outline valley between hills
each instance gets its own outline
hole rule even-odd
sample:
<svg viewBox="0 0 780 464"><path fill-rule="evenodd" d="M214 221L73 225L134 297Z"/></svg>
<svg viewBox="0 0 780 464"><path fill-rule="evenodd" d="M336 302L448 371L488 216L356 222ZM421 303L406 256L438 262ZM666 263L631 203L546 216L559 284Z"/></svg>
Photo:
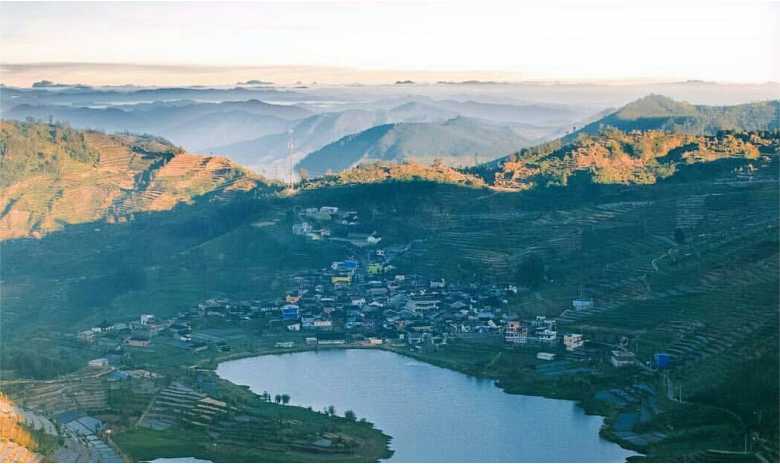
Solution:
<svg viewBox="0 0 780 464"><path fill-rule="evenodd" d="M780 154L777 101L730 107L693 106L655 95L634 102L569 134L485 163L460 168L434 155L404 160L355 148L331 173L287 183L262 176L225 157L196 155L160 137L75 129L66 124L5 120L0 123L0 238L2 242L2 321L0 387L26 440L23 447L38 458L61 460L147 460L168 456L187 456L215 461L374 461L392 456L392 441L358 411L318 411L288 404L281 391L262 396L218 377L215 371L220 362L262 354L350 348L385 350L492 381L508 393L574 400L589 413L606 417L600 436L636 453L629 461L778 461L778 161ZM86 417L100 420L91 445L66 426ZM325 147L309 163L340 153ZM421 129L400 127L393 136Z"/></svg>

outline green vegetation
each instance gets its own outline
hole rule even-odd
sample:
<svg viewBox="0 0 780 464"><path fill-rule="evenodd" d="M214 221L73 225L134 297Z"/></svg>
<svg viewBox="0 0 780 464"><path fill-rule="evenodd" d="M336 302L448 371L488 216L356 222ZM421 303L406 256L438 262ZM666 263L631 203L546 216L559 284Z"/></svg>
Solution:
<svg viewBox="0 0 780 464"><path fill-rule="evenodd" d="M87 142L87 135L82 131L74 130L67 126L24 123L13 123L2 121L0 125L0 188L7 188L17 181L34 175L57 175L70 163L95 164L100 154Z"/></svg>
<svg viewBox="0 0 780 464"><path fill-rule="evenodd" d="M656 130L701 135L715 135L721 131L760 131L780 129L780 101L776 100L731 106L715 106L695 105L685 102L679 102L660 95L650 95L629 104L604 118L586 126L569 138L575 137L578 133L597 134L605 127L610 126L625 131L641 130L640 131Z"/></svg>
<svg viewBox="0 0 780 464"><path fill-rule="evenodd" d="M756 132L720 133L714 136L705 136L669 133L660 131L625 132L612 128L605 128L597 135L581 134L576 140L566 143L560 140L522 151L509 157L494 167L485 167L477 171L493 183L496 187L525 190L537 187L566 186L573 184L574 188L583 188L590 184L651 184L674 176L679 171L697 165L725 159L750 161L743 164L748 172L758 166L767 164L780 145L780 132Z"/></svg>
<svg viewBox="0 0 780 464"><path fill-rule="evenodd" d="M226 402L230 411L216 415L206 428L179 420L173 428L157 430L135 425L122 428L113 435L114 441L135 460L150 460L160 457L192 457L220 462L372 462L390 455L387 445L389 437L374 429L371 424L324 414L300 407L282 405L285 395L279 395L279 402L269 402L245 389L217 379L212 372L199 372L193 378L201 385L216 384L217 388L210 387L216 399ZM328 446L318 444L323 439L327 440ZM125 409L116 409L124 414Z"/></svg>
<svg viewBox="0 0 780 464"><path fill-rule="evenodd" d="M306 189L317 189L329 186L356 184L366 184L388 182L399 182L403 183L424 181L448 184L455 184L474 187L487 187L486 183L480 178L449 167L438 161L436 161L429 165L412 162L393 163L383 162L375 162L362 164L352 169L340 172L339 174L326 176L311 180L305 179L302 183L302 187Z"/></svg>

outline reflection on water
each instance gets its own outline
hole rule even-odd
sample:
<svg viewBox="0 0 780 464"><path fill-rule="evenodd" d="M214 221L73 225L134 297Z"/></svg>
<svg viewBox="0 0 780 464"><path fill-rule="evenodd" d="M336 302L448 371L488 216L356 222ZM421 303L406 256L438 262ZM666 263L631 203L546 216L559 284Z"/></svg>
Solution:
<svg viewBox="0 0 780 464"><path fill-rule="evenodd" d="M488 380L476 378L413 360L391 352L374 350L329 350L325 351L263 356L226 362L219 365L217 372L221 377L241 385L248 385L255 393L290 394L291 403L320 410L332 404L340 416L348 409L365 418L393 437L391 447L395 452L390 461L584 461L589 462L622 461L633 453L600 438L598 433L604 419L587 415L573 402L505 393Z"/></svg>

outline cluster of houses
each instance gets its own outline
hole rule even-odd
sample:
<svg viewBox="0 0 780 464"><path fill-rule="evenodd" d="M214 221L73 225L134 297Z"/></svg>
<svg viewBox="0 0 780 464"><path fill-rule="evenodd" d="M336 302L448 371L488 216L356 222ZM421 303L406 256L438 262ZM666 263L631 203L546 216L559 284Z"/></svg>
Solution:
<svg viewBox="0 0 780 464"><path fill-rule="evenodd" d="M434 346L446 343L447 338L461 334L498 334L502 329L502 314L508 295L518 289L494 286L486 289L475 285L453 285L442 279L430 280L418 275L399 274L386 258L383 250L376 250L369 259L361 261L353 258L333 262L329 268L297 275L293 278L279 312L287 330L293 332L311 332L319 335L319 340L326 332L330 338L360 340L374 345L389 341L408 344L413 347Z"/></svg>
<svg viewBox="0 0 780 464"><path fill-rule="evenodd" d="M367 233L355 230L360 225L357 211L343 210L334 206L322 206L318 208L314 207L306 208L294 211L296 219L292 226L293 235L302 236L311 240L323 240L327 239L345 241L359 247L371 246L379 243L381 239L376 232Z"/></svg>
<svg viewBox="0 0 780 464"><path fill-rule="evenodd" d="M184 347L197 351L208 349L215 341L193 336L192 324L196 320L218 319L229 323L265 318L271 334L287 334L287 341L279 341L279 348L289 348L298 343L328 345L358 342L373 345L389 342L406 345L414 350L434 349L453 337L501 340L510 345L537 345L549 348L563 344L568 352L580 349L586 342L581 334L559 334L556 320L542 316L522 321L510 308L509 299L518 293L518 287L511 285L506 286L451 283L442 278L431 280L419 275L399 273L390 263L393 250L376 249L359 258L351 257L334 262L326 268L299 273L293 276L286 291L276 299L235 301L229 298L210 298L168 320L157 320L152 314L143 314L136 320L124 323L104 324L79 333L79 338L86 343L93 343L95 338L105 333L122 333L125 345L132 347L149 347L152 337L163 331L174 338ZM224 352L231 349L223 341L216 348ZM321 210L321 214L337 214L336 208ZM304 210L303 214L314 214L314 210Z"/></svg>
<svg viewBox="0 0 780 464"><path fill-rule="evenodd" d="M232 349L226 342L199 333L193 334L193 322L215 319L228 324L259 319L265 320L266 333L283 338L275 344L280 348L293 348L296 344L317 345L336 345L348 343L406 345L412 350L435 349L453 338L480 339L539 350L539 359L550 360L556 357L548 351L582 353L586 340L581 333L560 333L557 320L542 315L526 321L518 317L509 302L519 291L518 286L506 285L447 282L444 278L432 279L419 275L399 273L391 263L393 255L404 250L376 249L332 263L326 268L301 272L291 277L286 291L274 299L236 300L224 297L208 299L170 319L160 321L151 314L143 314L135 321L110 324L106 323L78 333L83 343L93 343L104 334L119 334L124 344L130 347L149 347L153 337L162 332L173 337L180 346L197 352L214 346L221 352ZM356 218L353 212L341 212L335 207L304 209L298 214L321 221L330 220L349 221ZM616 367L634 365L636 361L632 353L623 349L612 352L609 361ZM571 302L576 311L591 310L594 302L580 297ZM103 367L101 358L90 362L91 367Z"/></svg>
<svg viewBox="0 0 780 464"><path fill-rule="evenodd" d="M296 211L297 220L292 227L292 234L304 236L313 240L319 240L327 238L331 236L331 229L335 226L349 227L358 225L358 215L356 211L345 211L333 206L323 206L319 208L311 207Z"/></svg>
<svg viewBox="0 0 780 464"><path fill-rule="evenodd" d="M107 444L103 437L109 435L111 431L105 425L102 421L94 417L75 411L69 411L60 414L56 417L56 421L61 424L66 433L71 437L77 440L89 450L89 459L95 462L121 462L122 458L112 447Z"/></svg>
<svg viewBox="0 0 780 464"><path fill-rule="evenodd" d="M511 285L505 286L451 283L442 278L433 280L414 274L410 275L398 273L383 250L375 250L365 259L350 258L334 262L327 268L300 273L292 277L287 291L276 300L235 302L225 299L213 299L201 304L198 309L206 315L233 318L268 317L271 327L290 334L292 340L278 342L279 348L291 348L297 343L328 345L359 342L371 345L386 343L404 344L415 350L434 348L455 337L504 339L506 343L555 345L563 342L567 350L573 351L582 347L585 341L581 334L569 334L559 337L555 320L541 316L529 321L520 321L509 308L509 299L518 293L518 287Z"/></svg>
<svg viewBox="0 0 780 464"><path fill-rule="evenodd" d="M149 346L151 337L166 329L171 325L172 321L159 321L151 314L142 314L137 320L112 323L104 322L89 329L84 330L78 333L78 339L81 343L88 344L92 344L100 342L101 338L110 334L112 339L119 337L126 345L136 347L145 347Z"/></svg>

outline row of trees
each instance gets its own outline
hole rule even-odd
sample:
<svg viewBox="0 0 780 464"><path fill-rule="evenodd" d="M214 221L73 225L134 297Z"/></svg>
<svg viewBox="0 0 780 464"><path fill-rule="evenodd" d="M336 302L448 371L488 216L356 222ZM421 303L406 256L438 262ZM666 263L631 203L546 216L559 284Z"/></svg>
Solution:
<svg viewBox="0 0 780 464"><path fill-rule="evenodd" d="M346 410L344 414L344 418L352 422L357 421L357 417L353 410ZM331 405L323 409L323 413L331 417L336 416L336 412L334 406Z"/></svg>
<svg viewBox="0 0 780 464"><path fill-rule="evenodd" d="M285 393L281 394L277 394L273 396L273 401L278 404L282 404L286 405L289 404L291 398L289 394ZM260 396L263 400L267 402L271 402L272 398L270 392L264 391Z"/></svg>
<svg viewBox="0 0 780 464"><path fill-rule="evenodd" d="M282 394L277 394L273 396L273 401L278 404L282 404L286 405L289 404L291 398L289 394L284 393ZM335 407L332 405L322 409L324 414L332 417L336 416L336 412ZM353 421L357 421L357 417L353 410L346 410L344 416L348 420ZM267 402L271 402L271 394L265 390L260 396L263 400Z"/></svg>

